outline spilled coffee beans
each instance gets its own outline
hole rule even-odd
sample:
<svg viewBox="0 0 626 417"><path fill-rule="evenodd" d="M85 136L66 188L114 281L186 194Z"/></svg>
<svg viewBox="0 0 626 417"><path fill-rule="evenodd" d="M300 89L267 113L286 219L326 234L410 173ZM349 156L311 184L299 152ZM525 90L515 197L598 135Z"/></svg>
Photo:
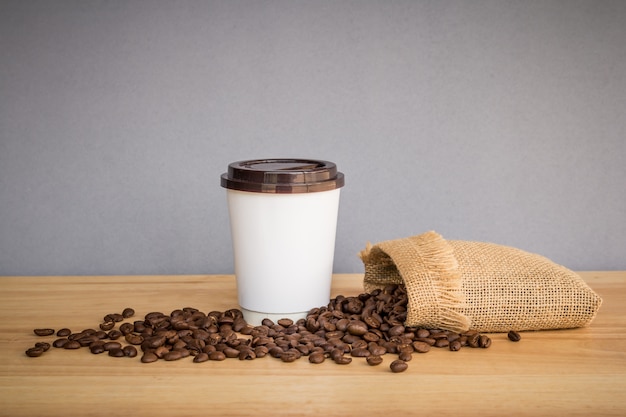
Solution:
<svg viewBox="0 0 626 417"><path fill-rule="evenodd" d="M97 329L87 329L74 333L67 328L59 329L52 344L54 348L75 349L86 347L94 354L106 353L113 357L140 357L141 364L161 361L176 361L192 356L195 363L222 361L230 358L245 361L269 356L286 363L294 362L305 356L311 364L321 364L328 359L338 365L349 365L353 360L363 360L372 366L380 365L388 354L396 355L396 360L390 362L389 368L393 373L405 372L415 353L427 353L433 348L445 348L450 351L458 351L464 348L488 348L492 342L488 336L472 331L458 333L437 329L414 328L405 326L408 299L405 287L401 285L389 285L382 289L350 297L339 295L330 301L328 305L312 309L305 318L295 322L289 319L282 319L275 322L266 318L259 327L248 324L239 309L204 312L190 306L175 310L168 314L156 311L147 313L142 319L128 320L136 314L132 308L126 308L120 313L111 313L104 316ZM28 357L40 357L50 348L50 344L41 342L26 351ZM38 336L54 336L54 329L38 328L33 331ZM509 332L508 339L519 340L519 333Z"/></svg>

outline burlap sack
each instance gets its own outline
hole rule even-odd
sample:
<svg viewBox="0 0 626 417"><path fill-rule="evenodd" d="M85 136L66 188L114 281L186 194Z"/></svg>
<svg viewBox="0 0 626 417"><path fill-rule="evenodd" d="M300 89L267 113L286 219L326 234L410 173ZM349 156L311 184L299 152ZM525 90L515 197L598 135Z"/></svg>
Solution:
<svg viewBox="0 0 626 417"><path fill-rule="evenodd" d="M382 242L373 246L369 244L360 254L365 267L364 286L367 293L390 283L405 284L409 298L406 325L420 327L445 329L460 332L471 329L483 332L505 332L511 330L534 330L572 328L588 326L594 318L602 302L601 298L574 272L544 257L514 248L490 243L449 240L432 231L417 236Z"/></svg>

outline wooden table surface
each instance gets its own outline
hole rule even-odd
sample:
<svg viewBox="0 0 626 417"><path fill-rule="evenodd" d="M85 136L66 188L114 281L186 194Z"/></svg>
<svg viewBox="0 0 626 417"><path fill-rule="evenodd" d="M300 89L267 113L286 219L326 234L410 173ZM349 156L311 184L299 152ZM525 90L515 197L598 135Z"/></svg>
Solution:
<svg viewBox="0 0 626 417"><path fill-rule="evenodd" d="M395 355L385 355L383 364L373 367L356 357L350 365L337 365L329 361L314 366L304 358L288 364L270 357L248 361L234 359L218 362L193 363L191 357L172 362L141 363L139 358L113 358L106 355L93 355L85 348L78 350L53 349L36 358L27 357L24 351L38 341L53 341L55 337L36 337L33 328L48 327L56 329L68 327L75 331L97 327L104 315L132 306L137 314L133 320L151 311L169 312L189 305L205 312L237 308L234 277L224 275L184 276L14 277L0 277L0 416L98 416L102 415L163 416L271 416L294 415L343 416L358 415L553 416L626 415L626 271L614 272L581 272L581 276L603 297L604 303L591 327L579 329L522 333L522 341L511 343L504 334L491 334L493 344L487 349L462 349L457 352L437 348L425 354L415 354L406 372L394 375L388 367ZM357 295L362 292L362 274L334 275L332 295Z"/></svg>

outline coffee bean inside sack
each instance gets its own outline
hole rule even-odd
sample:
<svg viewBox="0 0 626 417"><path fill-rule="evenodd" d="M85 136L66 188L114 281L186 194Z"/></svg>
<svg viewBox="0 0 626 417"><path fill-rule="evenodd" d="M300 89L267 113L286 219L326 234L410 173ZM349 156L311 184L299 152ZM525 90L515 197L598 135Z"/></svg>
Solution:
<svg viewBox="0 0 626 417"><path fill-rule="evenodd" d="M132 358L139 355L142 364L160 361L178 361L191 356L195 363L233 359L245 361L258 359L267 356L286 362L293 362L305 356L311 364L319 364L328 360L340 365L347 365L358 359L369 365L377 366L383 363L385 356L392 355L388 369L395 373L404 372L415 355L426 353L433 349L445 349L454 353L464 348L486 349L492 344L489 336L472 331L459 333L438 329L413 328L404 326L407 312L407 294L404 286L392 284L357 296L338 296L332 299L327 306L312 309L305 318L294 322L287 318L275 322L266 318L259 327L248 324L239 309L206 312L190 307L175 310L168 314L156 311L147 313L142 320L132 320L135 311L127 307L122 313L109 313L96 328L72 332L68 327L59 330L51 344L40 342L26 351L28 357L38 357L48 353L50 347L65 349L87 348L95 355L105 353L114 358ZM40 328L33 332L41 336L55 335L54 329ZM515 341L520 339L518 332L509 332L509 339Z"/></svg>

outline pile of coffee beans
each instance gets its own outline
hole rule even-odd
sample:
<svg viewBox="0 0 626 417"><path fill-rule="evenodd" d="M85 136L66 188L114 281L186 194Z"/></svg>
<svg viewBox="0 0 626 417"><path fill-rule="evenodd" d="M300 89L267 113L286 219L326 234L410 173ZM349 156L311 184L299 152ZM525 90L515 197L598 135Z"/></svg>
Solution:
<svg viewBox="0 0 626 417"><path fill-rule="evenodd" d="M465 348L489 348L492 340L486 335L473 331L457 333L444 330L406 327L404 323L406 319L408 298L403 285L389 285L372 292L349 297L337 296L326 306L312 309L304 320L280 319L276 323L266 318L260 326L252 326L245 321L240 310L214 311L206 313L191 307L174 310L169 315L159 312L149 312L142 320L128 321L136 313L129 307L121 313L106 314L98 329L86 329L76 333L67 328L59 330L53 343L39 342L25 352L31 357L40 356L52 347L67 349L87 348L94 354L106 353L113 357L137 357L141 350L141 362L149 363L161 360L172 361L191 356L194 362L220 361L232 358L251 360L268 356L287 362L292 362L304 356L314 365L330 360L339 365L350 364L354 358L364 358L368 365L381 365L385 354L397 355L388 368L396 373L405 371L414 354L425 353L432 348L445 348L453 352ZM39 328L33 331L38 337L55 335L55 329ZM507 337L512 341L520 341L519 332L510 331Z"/></svg>

